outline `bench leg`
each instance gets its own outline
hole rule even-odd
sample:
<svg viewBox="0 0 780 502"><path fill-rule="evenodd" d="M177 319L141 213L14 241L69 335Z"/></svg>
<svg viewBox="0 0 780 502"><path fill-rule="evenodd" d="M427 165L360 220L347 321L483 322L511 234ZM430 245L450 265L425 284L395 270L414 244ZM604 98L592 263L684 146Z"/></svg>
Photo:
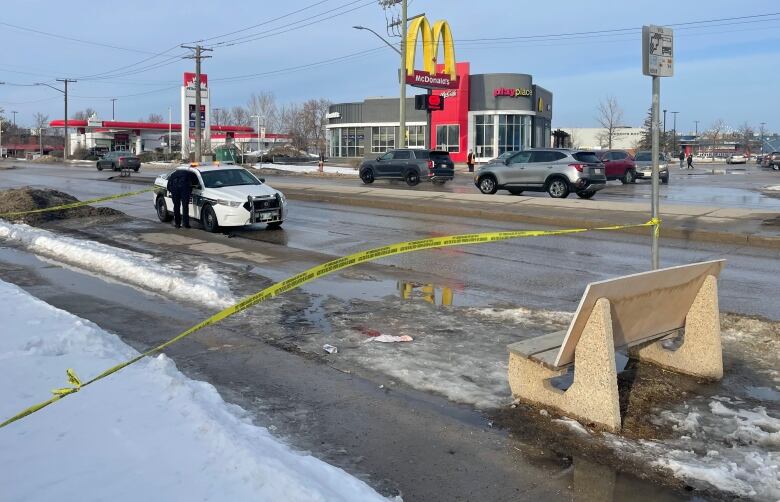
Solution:
<svg viewBox="0 0 780 502"><path fill-rule="evenodd" d="M632 357L659 365L677 372L708 379L719 380L723 375L723 367L720 328L717 281L714 276L707 276L687 315L682 345L675 351L665 349L659 340L648 345L636 347L630 351Z"/></svg>
<svg viewBox="0 0 780 502"><path fill-rule="evenodd" d="M573 384L565 392L555 388L549 383L549 379L563 374L566 370L551 370L534 361L510 352L509 369L509 382L514 397L525 401L553 407L572 417L597 424L611 432L619 432L621 425L612 325L609 300L599 299L596 303L580 338L575 351L575 367Z"/></svg>

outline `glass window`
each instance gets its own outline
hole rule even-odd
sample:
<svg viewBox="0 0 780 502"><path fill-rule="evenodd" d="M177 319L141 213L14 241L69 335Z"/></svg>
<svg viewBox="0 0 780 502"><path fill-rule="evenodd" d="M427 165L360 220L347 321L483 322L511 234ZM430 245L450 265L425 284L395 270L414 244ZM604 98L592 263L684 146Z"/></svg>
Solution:
<svg viewBox="0 0 780 502"><path fill-rule="evenodd" d="M392 160L394 157L394 152L388 152L378 158L381 160Z"/></svg>
<svg viewBox="0 0 780 502"><path fill-rule="evenodd" d="M437 125L436 132L437 143L436 147L441 150L452 152L458 152L460 142L459 125Z"/></svg>
<svg viewBox="0 0 780 502"><path fill-rule="evenodd" d="M598 163L599 159L594 152L584 151L586 152L576 152L572 155L577 161L587 163Z"/></svg>
<svg viewBox="0 0 780 502"><path fill-rule="evenodd" d="M425 142L426 126L422 125L415 125L411 126L407 126L407 148L425 148Z"/></svg>
<svg viewBox="0 0 780 502"><path fill-rule="evenodd" d="M494 139L494 115L475 115L475 152L478 157L487 157L491 158L495 156Z"/></svg>
<svg viewBox="0 0 780 502"><path fill-rule="evenodd" d="M411 159L411 152L407 150L398 150L393 153L393 159Z"/></svg>
<svg viewBox="0 0 780 502"><path fill-rule="evenodd" d="M529 121L529 117L521 115L498 115L499 124L498 137L498 151L499 155L508 151L520 151L527 147L529 142L527 135L526 128Z"/></svg>
<svg viewBox="0 0 780 502"><path fill-rule="evenodd" d="M510 157L508 164L510 165L515 164L528 163L531 156L531 151L525 151L516 154Z"/></svg>
<svg viewBox="0 0 780 502"><path fill-rule="evenodd" d="M390 126L379 126L377 127L372 127L371 151L374 153L381 153L391 149L395 148L396 127Z"/></svg>
<svg viewBox="0 0 780 502"><path fill-rule="evenodd" d="M532 154L530 162L552 162L556 160L555 152L545 151L537 151Z"/></svg>

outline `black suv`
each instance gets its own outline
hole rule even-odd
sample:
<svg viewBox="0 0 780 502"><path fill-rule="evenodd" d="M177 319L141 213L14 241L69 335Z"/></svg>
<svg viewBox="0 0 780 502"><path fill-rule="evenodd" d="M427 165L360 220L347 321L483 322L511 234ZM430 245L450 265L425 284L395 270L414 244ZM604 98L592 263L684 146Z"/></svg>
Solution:
<svg viewBox="0 0 780 502"><path fill-rule="evenodd" d="M447 151L420 149L396 149L389 151L373 160L366 160L360 165L359 175L364 184L369 184L378 179L404 179L409 186L415 186L422 180L427 180L437 184L443 184L447 181L452 180L454 175L454 164Z"/></svg>

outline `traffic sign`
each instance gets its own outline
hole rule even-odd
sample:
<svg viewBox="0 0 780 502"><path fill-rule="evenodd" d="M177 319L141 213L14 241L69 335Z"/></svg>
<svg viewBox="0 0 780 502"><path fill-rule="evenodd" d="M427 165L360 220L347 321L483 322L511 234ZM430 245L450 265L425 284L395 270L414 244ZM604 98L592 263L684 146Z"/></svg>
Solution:
<svg viewBox="0 0 780 502"><path fill-rule="evenodd" d="M642 27L642 37L643 74L648 76L669 77L673 76L673 29L664 27L651 25Z"/></svg>

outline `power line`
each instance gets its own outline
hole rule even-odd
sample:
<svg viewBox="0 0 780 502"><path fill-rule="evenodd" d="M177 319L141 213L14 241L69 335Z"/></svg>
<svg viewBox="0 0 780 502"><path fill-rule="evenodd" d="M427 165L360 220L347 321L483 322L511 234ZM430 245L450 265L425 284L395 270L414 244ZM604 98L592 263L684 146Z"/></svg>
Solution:
<svg viewBox="0 0 780 502"><path fill-rule="evenodd" d="M53 33L8 23L4 22L0 22L0 25L23 31L30 32L54 38L62 39L84 44L103 47L130 52L149 54L154 54L151 52L138 49L130 48L81 39L77 38Z"/></svg>
<svg viewBox="0 0 780 502"><path fill-rule="evenodd" d="M222 38L239 33L283 19L304 11L331 0L321 0L319 1L283 15L259 23L254 25L230 32L199 40L198 42L203 42L220 38Z"/></svg>

